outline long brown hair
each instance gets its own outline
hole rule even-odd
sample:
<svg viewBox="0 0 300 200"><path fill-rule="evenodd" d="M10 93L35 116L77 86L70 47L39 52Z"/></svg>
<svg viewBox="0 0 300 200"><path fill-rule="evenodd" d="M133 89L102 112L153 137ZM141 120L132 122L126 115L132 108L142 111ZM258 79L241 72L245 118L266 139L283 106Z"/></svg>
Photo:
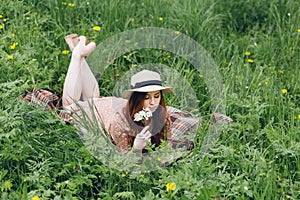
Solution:
<svg viewBox="0 0 300 200"><path fill-rule="evenodd" d="M161 97L160 104L153 114L152 112L153 116L151 118L151 122L149 126L149 131L152 133L151 142L156 147L160 145L162 140L165 140L170 139L169 131L170 123L166 107L165 101L163 97L162 91L160 91L161 95ZM143 108L143 103L147 94L147 92L133 92L130 98L129 99L127 106L128 114L130 119L129 120L132 127L134 129L139 133L145 126L145 124L141 121L138 122L134 121L134 114L142 110ZM133 135L130 141L132 147L133 143L135 137Z"/></svg>

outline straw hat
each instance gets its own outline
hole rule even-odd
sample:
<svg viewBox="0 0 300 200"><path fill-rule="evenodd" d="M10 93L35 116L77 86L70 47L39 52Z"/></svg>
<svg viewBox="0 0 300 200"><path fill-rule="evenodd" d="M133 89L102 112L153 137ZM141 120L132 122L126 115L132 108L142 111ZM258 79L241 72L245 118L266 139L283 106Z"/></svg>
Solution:
<svg viewBox="0 0 300 200"><path fill-rule="evenodd" d="M127 90L124 91L122 96L124 97L122 98L129 98L133 92L151 92L155 91L162 90L163 93L172 93L173 91L171 87L163 87L160 75L156 72L151 71L147 70L143 70L135 74L131 77L131 89Z"/></svg>

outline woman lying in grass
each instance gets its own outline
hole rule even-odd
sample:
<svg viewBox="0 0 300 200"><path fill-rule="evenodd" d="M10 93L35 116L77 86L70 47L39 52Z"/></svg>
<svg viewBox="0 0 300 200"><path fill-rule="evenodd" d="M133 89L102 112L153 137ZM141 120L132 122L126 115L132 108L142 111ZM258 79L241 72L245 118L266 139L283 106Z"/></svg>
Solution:
<svg viewBox="0 0 300 200"><path fill-rule="evenodd" d="M71 60L65 80L62 99L63 107L82 116L83 110L90 118L97 109L97 120L100 126L105 128L109 135L120 151L125 151L133 149L140 150L144 150L148 141L157 147L164 139L174 147L183 147L187 149L192 149L193 147L191 140L185 139L182 136L189 131L198 129L199 120L191 115L174 108L165 105L163 94L172 92L172 88L162 86L161 76L156 72L147 70L142 70L131 77L131 89L123 92L123 98L111 97L101 97L98 83L85 60L85 56L89 55L96 48L96 44L92 42L86 44L86 38L83 36L78 37L75 33L65 38L71 50L73 51ZM229 122L233 121L224 115L218 114L219 118L225 119ZM94 108L91 110L91 101Z"/></svg>

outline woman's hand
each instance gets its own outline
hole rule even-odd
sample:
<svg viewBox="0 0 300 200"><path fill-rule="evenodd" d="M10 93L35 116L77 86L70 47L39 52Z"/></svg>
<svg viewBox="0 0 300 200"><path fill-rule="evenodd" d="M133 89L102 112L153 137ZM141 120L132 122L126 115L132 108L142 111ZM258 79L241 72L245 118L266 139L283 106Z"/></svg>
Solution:
<svg viewBox="0 0 300 200"><path fill-rule="evenodd" d="M142 149L146 147L147 141L151 140L150 139L152 134L151 133L149 130L149 126L145 126L140 133L137 134L134 141L133 148L136 149L142 150Z"/></svg>
<svg viewBox="0 0 300 200"><path fill-rule="evenodd" d="M218 113L214 113L216 114L213 114L213 116L217 123L218 122L224 121L230 123L234 121L229 117L223 114Z"/></svg>

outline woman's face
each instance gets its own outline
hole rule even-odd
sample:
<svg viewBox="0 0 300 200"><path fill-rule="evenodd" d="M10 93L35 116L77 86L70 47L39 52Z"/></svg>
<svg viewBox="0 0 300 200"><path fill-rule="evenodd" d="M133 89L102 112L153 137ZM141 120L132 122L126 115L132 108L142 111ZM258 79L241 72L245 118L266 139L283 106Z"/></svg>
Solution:
<svg viewBox="0 0 300 200"><path fill-rule="evenodd" d="M145 96L143 104L143 108L146 108L147 107L153 112L157 109L160 104L161 98L161 91L154 91L152 92L148 92Z"/></svg>

